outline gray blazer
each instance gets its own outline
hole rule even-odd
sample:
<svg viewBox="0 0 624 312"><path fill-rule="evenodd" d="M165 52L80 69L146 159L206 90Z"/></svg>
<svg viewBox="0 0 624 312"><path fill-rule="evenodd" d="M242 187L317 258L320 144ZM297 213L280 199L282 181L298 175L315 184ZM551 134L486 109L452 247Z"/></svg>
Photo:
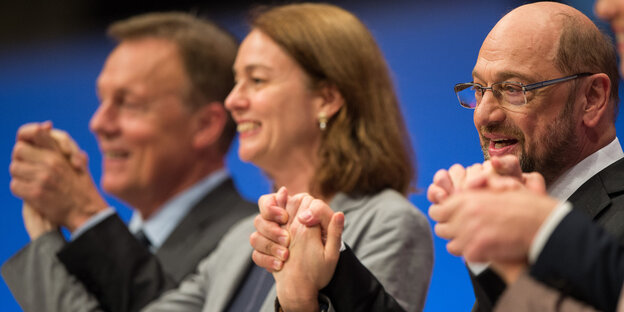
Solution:
<svg viewBox="0 0 624 312"><path fill-rule="evenodd" d="M351 198L343 194L337 194L330 204L334 211L344 211L346 220L343 239L352 249L359 259L377 278L391 295L405 308L410 311L419 311L423 308L430 279L433 261L433 245L429 224L424 215L400 194L392 190L386 190L376 195L357 198ZM226 235L214 253L200 263L197 274L190 276L178 288L167 293L144 310L148 311L224 311L244 279L251 260L252 249L249 243L249 235L254 231L253 216L240 222ZM275 289L273 286L260 311L274 311Z"/></svg>
<svg viewBox="0 0 624 312"><path fill-rule="evenodd" d="M113 216L90 229L73 242L67 244L59 233L50 233L31 243L6 262L2 268L2 274L17 301L25 311L82 311L97 307L97 303L73 275L68 273L67 268L78 276L87 275L82 273L109 274L113 280L115 267L123 266L126 259L134 254L147 253L143 248L126 248L137 244L118 218ZM156 255L168 277L177 283L194 271L198 263L215 249L220 239L235 222L257 211L256 206L242 199L234 187L232 180L228 179L204 196L189 212L157 251ZM129 285L119 285L125 283L140 283L143 278L138 271L127 279L115 279L110 282L120 289L127 289ZM75 292L72 298L91 303L79 306L67 300L67 294Z"/></svg>

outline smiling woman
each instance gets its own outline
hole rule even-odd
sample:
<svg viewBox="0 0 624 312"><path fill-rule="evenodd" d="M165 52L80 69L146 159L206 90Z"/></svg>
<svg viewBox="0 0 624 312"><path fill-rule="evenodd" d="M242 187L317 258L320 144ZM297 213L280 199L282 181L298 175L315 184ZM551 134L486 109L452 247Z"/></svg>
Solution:
<svg viewBox="0 0 624 312"><path fill-rule="evenodd" d="M409 140L386 63L371 33L354 15L333 5L319 4L293 4L266 9L255 13L251 23L252 29L241 44L234 66L236 85L225 102L237 123L240 137L239 155L242 160L252 162L264 170L273 181L275 188L285 186L289 194L307 193L330 204L332 210L344 212L347 222L343 238L361 261L408 310L419 310L423 307L432 267L432 242L427 220L405 197L409 190L415 173ZM250 239L257 252L267 251L262 246L268 237L261 236L261 227ZM253 276L262 275L262 269L253 267L242 289L251 283ZM232 303L235 311L243 297L240 292ZM285 285L276 274L278 296ZM293 260L287 260L284 266L297 261L298 255L292 250ZM267 259L272 255L254 253L254 258ZM407 271L400 263L414 263ZM285 246L276 247L283 255L287 252ZM256 224L270 224L258 220Z"/></svg>

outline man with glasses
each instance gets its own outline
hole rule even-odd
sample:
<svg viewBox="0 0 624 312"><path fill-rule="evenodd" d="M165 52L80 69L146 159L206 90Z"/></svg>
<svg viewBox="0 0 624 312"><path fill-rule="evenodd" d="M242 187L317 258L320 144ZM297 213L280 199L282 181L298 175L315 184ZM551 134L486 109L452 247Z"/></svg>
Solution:
<svg viewBox="0 0 624 312"><path fill-rule="evenodd" d="M519 7L502 18L487 36L481 48L473 73L473 82L456 85L455 89L461 106L474 109L474 122L478 132L485 159L492 161L466 169L459 165L437 172L428 191L428 198L434 203L429 214L438 222L435 230L439 236L450 239L462 232L477 232L486 228L483 222L494 220L504 215L515 202L510 198L495 209L475 209L462 214L457 209L440 213L440 207L449 207L454 197L466 192L455 192L472 187L484 187L475 176L493 171L518 177L525 181L530 178L521 172L537 171L543 175L549 194L562 201L568 200L575 210L588 215L623 242L624 240L624 154L616 137L615 122L618 106L618 84L617 61L612 44L587 17L572 7L552 2L540 2ZM330 288L323 293L333 298L343 298L345 292L382 310L400 310L375 279L363 270L357 270L353 262L347 268L340 263L349 255L342 251ZM506 285L493 269L470 264L477 301L475 311L490 311ZM507 227L495 228L502 231L486 233L490 237L510 237L516 238L533 237L526 231L534 231L540 226L527 226L519 221L541 217L534 210L520 209L517 216L508 218ZM451 240L447 246L450 252L460 256L467 252L458 240ZM509 272L522 270L523 262L505 267ZM319 215L309 220L307 226L330 217ZM273 218L263 211L263 218ZM520 254L520 258L526 261L526 254ZM356 292L353 288L369 290ZM523 211L528 218L521 218Z"/></svg>
<svg viewBox="0 0 624 312"><path fill-rule="evenodd" d="M549 195L562 201L568 200L575 209L588 215L624 243L624 223L621 216L624 209L624 163L622 150L616 136L614 123L618 107L618 85L617 62L612 44L587 17L573 8L560 4L543 2L522 6L512 11L497 23L483 43L473 73L474 82L455 85L455 90L461 106L475 110L474 117L485 159L496 156L515 155L523 172L537 171L543 175ZM471 251L456 235L489 210L483 209L470 216L457 206L449 212L435 204L430 211L432 218L437 221L436 232L441 237L450 239L447 248L451 253L464 256ZM477 303L474 310L490 311L506 285L493 270L469 263ZM458 189L467 187L463 182L465 175L482 168L464 170L457 166L447 171L438 172L428 194L433 203L444 206L446 197ZM518 217L505 228L509 231L517 230L516 237L533 237L538 227L518 226L523 219ZM537 255L545 238L537 235L534 242ZM487 227L493 236L505 234L494 232L504 228ZM492 211L489 219L497 219L497 211ZM513 248L508 249L509 256L514 253Z"/></svg>

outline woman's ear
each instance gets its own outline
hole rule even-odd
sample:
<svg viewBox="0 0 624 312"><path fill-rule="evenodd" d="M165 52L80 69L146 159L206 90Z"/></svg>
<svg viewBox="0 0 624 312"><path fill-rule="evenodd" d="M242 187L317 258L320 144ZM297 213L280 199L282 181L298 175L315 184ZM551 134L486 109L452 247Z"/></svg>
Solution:
<svg viewBox="0 0 624 312"><path fill-rule="evenodd" d="M344 104L344 99L335 84L326 84L320 88L320 95L322 99L322 104L318 107L317 112L317 116L323 116L326 118L331 118Z"/></svg>

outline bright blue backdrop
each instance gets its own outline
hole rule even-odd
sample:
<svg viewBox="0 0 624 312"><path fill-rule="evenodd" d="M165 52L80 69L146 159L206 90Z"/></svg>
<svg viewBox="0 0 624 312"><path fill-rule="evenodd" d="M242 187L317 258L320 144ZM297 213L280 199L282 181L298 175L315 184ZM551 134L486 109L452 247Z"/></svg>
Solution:
<svg viewBox="0 0 624 312"><path fill-rule="evenodd" d="M452 90L453 84L471 80L471 73L481 42L500 17L517 5L516 0L497 1L475 0L462 1L440 0L376 4L372 1L364 4L344 5L366 23L378 40L392 70L418 162L418 186L422 191L410 198L425 214L429 205L424 193L434 173L457 162L466 165L483 161L472 119L472 112L459 106ZM21 221L21 201L10 194L8 167L16 130L24 122L52 120L56 127L67 130L90 156L90 167L96 180L100 177L100 156L93 136L88 130L88 120L98 105L94 90L95 80L107 55L113 46L102 33L87 34L56 40L3 48L0 53L0 169L0 198L2 206L0 213L0 263L4 261L29 241ZM425 311L469 311L474 299L469 280L461 259L450 255L446 251L444 241L436 238L434 272ZM252 202L269 190L269 184L256 167L238 161L235 145L228 156L228 166L241 192ZM212 16L242 39L246 31L243 11ZM0 311L20 311L5 284L0 282ZM573 4L591 14L591 1L575 0ZM112 198L108 198L126 219L130 211ZM618 129L623 127L618 121Z"/></svg>

